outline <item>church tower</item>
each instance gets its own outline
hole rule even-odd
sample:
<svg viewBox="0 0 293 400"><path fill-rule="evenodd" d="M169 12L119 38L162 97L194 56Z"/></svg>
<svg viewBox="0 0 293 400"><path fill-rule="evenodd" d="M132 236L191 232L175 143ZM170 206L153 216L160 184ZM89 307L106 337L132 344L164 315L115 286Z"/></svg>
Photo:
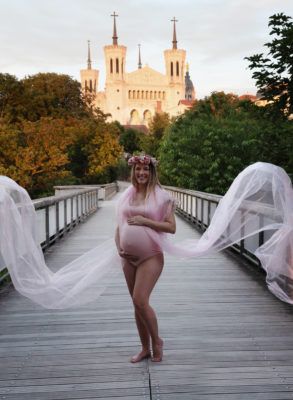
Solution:
<svg viewBox="0 0 293 400"><path fill-rule="evenodd" d="M118 40L116 24L116 18L118 16L115 12L111 15L114 19L113 32L113 40L112 45L104 46L104 51L106 67L106 95L108 108L108 112L112 114L112 119L123 120L123 112L126 93L125 86L125 75L126 53L127 48L124 46L118 45Z"/></svg>
<svg viewBox="0 0 293 400"><path fill-rule="evenodd" d="M88 63L88 68L80 71L81 83L83 95L86 95L92 97L93 101L95 99L98 91L98 79L99 71L91 68L91 62L90 45L90 41L88 41L88 58L87 65Z"/></svg>
<svg viewBox="0 0 293 400"><path fill-rule="evenodd" d="M177 49L176 22L179 22L174 18L170 21L173 22L173 34L172 49L164 51L165 62L166 68L166 74L168 78L169 84L172 89L172 97L178 101L185 98L185 86L184 71L185 63L186 51L181 49Z"/></svg>

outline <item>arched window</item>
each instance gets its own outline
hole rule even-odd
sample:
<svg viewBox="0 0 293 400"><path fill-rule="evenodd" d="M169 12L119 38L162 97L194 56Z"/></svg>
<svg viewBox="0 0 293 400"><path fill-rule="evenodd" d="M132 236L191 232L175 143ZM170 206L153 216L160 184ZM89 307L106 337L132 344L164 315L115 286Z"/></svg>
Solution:
<svg viewBox="0 0 293 400"><path fill-rule="evenodd" d="M119 60L120 59L116 58L116 73L119 73Z"/></svg>
<svg viewBox="0 0 293 400"><path fill-rule="evenodd" d="M85 91L86 93L88 88L87 85L87 80L85 80Z"/></svg>
<svg viewBox="0 0 293 400"><path fill-rule="evenodd" d="M161 99L161 91L159 91L158 94L158 98Z"/></svg>
<svg viewBox="0 0 293 400"><path fill-rule="evenodd" d="M136 97L135 94L135 90L133 90L133 99L137 98Z"/></svg>
<svg viewBox="0 0 293 400"><path fill-rule="evenodd" d="M163 91L163 100L167 99L166 98L166 93L167 92Z"/></svg>
<svg viewBox="0 0 293 400"><path fill-rule="evenodd" d="M144 99L144 91L142 91L141 94L141 98Z"/></svg>
<svg viewBox="0 0 293 400"><path fill-rule="evenodd" d="M153 93L154 92L150 91L150 99L154 98L153 97Z"/></svg>
<svg viewBox="0 0 293 400"><path fill-rule="evenodd" d="M110 73L113 73L113 60L111 57L110 62Z"/></svg>
<svg viewBox="0 0 293 400"><path fill-rule="evenodd" d="M138 89L137 94L137 99L140 99L140 91Z"/></svg>
<svg viewBox="0 0 293 400"><path fill-rule="evenodd" d="M176 65L176 75L179 76L179 63L177 60Z"/></svg>
<svg viewBox="0 0 293 400"><path fill-rule="evenodd" d="M158 92L154 91L154 99L158 98L157 97L157 93Z"/></svg>
<svg viewBox="0 0 293 400"><path fill-rule="evenodd" d="M131 90L129 90L128 94L128 98L131 99L132 98L131 94L132 94Z"/></svg>
<svg viewBox="0 0 293 400"><path fill-rule="evenodd" d="M171 76L173 76L173 62L171 62Z"/></svg>
<svg viewBox="0 0 293 400"><path fill-rule="evenodd" d="M94 91L96 94L96 79L94 82Z"/></svg>
<svg viewBox="0 0 293 400"><path fill-rule="evenodd" d="M151 120L152 114L151 116L151 111L149 110L145 110L143 114L143 123L148 126Z"/></svg>
<svg viewBox="0 0 293 400"><path fill-rule="evenodd" d="M141 123L139 114L138 110L135 109L131 111L130 116L130 124L133 125L140 125Z"/></svg>
<svg viewBox="0 0 293 400"><path fill-rule="evenodd" d="M92 92L93 87L92 86L92 80L90 80L90 87L89 91Z"/></svg>

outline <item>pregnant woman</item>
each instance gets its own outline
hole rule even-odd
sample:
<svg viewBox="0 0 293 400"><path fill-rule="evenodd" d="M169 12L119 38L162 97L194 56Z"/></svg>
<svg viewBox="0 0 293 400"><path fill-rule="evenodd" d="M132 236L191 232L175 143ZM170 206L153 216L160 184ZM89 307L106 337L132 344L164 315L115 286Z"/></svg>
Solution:
<svg viewBox="0 0 293 400"><path fill-rule="evenodd" d="M121 258L124 273L128 287L134 306L136 323L142 347L141 351L130 359L133 364L151 356L150 347L152 343L153 356L151 360L155 362L161 362L163 355L163 342L159 335L156 315L149 303L149 297L163 269L164 261L162 250L152 237L153 230L158 234L169 233L175 233L176 227L174 215L173 199L161 187L158 180L156 170L156 159L146 156L136 156L131 158L128 163L132 165L131 178L132 186L125 191L118 206L118 225L115 239L118 252Z"/></svg>

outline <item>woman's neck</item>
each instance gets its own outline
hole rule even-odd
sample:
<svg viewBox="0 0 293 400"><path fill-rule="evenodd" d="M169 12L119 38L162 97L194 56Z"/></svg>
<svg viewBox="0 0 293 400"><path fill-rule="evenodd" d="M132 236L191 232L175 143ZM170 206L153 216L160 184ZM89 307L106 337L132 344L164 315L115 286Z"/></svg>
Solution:
<svg viewBox="0 0 293 400"><path fill-rule="evenodd" d="M137 193L141 194L139 195L143 195L145 196L147 192L147 185L144 184L140 185L142 184L138 184L137 187Z"/></svg>

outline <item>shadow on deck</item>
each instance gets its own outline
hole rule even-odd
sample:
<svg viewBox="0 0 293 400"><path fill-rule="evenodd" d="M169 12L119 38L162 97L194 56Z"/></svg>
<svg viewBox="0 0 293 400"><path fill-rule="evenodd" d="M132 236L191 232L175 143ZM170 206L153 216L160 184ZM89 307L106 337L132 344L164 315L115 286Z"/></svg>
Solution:
<svg viewBox="0 0 293 400"><path fill-rule="evenodd" d="M264 284L264 277L226 253L219 253L192 260L177 259L167 255L164 271L154 291L151 301L158 315L161 336L165 339L164 359L162 363L147 361L134 365L128 362L131 355L137 352L139 346L131 302L122 273L112 279L107 289L97 301L84 307L62 311L46 310L19 295L11 286L1 290L0 297L0 399L17 400L130 399L191 400L254 400L293 399L293 321L292 308L272 296ZM99 210L46 253L46 260L51 269L57 269L114 234L116 196L110 201L105 201ZM177 240L187 237L199 237L198 233L178 217Z"/></svg>

